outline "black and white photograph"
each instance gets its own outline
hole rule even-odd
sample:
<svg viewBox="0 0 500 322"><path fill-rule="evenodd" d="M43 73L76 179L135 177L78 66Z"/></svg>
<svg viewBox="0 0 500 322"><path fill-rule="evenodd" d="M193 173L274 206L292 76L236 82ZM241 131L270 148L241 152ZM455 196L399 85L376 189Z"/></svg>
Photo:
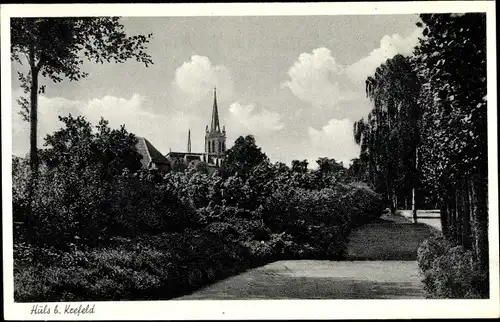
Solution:
<svg viewBox="0 0 500 322"><path fill-rule="evenodd" d="M409 318L447 316L438 309L448 308L450 317L499 317L498 197L496 98L495 14L493 1L426 1L419 3L357 3L275 4L93 5L2 5L2 187L5 315L16 319L177 318L263 318L368 317L388 316ZM355 300L367 300L367 312ZM329 311L315 316L320 305ZM473 300L468 307L458 300ZM280 313L264 313L279 307Z"/></svg>

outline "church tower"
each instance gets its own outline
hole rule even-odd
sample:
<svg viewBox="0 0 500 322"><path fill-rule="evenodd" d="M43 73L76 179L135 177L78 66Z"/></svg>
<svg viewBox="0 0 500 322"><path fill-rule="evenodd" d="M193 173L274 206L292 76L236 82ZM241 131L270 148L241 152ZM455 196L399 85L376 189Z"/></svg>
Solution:
<svg viewBox="0 0 500 322"><path fill-rule="evenodd" d="M205 155L207 156L206 161L211 164L215 164L216 166L220 166L223 159L224 159L226 148L225 144L226 138L226 133L224 125L221 132L220 126L216 94L216 88L214 88L214 101L213 105L211 122L210 127L206 126L205 145Z"/></svg>

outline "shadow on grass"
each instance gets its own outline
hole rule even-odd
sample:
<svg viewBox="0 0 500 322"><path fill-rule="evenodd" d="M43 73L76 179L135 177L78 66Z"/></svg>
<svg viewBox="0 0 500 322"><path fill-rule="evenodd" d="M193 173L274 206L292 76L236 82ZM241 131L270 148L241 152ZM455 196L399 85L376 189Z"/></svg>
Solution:
<svg viewBox="0 0 500 322"><path fill-rule="evenodd" d="M409 223L397 223L381 220L380 221L363 226L353 231L349 237L348 252L345 260L417 260L417 249L423 241L435 235L437 231L422 223L413 224Z"/></svg>

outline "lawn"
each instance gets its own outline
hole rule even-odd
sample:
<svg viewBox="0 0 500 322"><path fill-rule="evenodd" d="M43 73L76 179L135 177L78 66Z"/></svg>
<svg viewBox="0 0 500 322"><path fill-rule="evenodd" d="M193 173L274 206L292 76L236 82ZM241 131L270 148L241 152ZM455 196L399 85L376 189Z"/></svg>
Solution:
<svg viewBox="0 0 500 322"><path fill-rule="evenodd" d="M436 230L422 223L414 224L402 221L389 221L381 220L381 222L365 225L353 231L349 238L349 242L347 260L417 260L417 250L420 244L426 239L434 235Z"/></svg>
<svg viewBox="0 0 500 322"><path fill-rule="evenodd" d="M390 216L373 223L355 229L350 236L346 261L292 260L275 262L243 273L218 282L194 293L177 299L184 300L223 299L230 300L253 299L399 299L424 298L423 286L420 280L416 259L418 246L426 239L436 233L436 230L424 224L413 224L405 217Z"/></svg>

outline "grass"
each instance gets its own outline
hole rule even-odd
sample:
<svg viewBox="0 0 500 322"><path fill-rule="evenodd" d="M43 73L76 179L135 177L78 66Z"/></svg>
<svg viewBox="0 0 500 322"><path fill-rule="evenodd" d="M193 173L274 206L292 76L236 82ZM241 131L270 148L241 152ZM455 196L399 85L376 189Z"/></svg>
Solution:
<svg viewBox="0 0 500 322"><path fill-rule="evenodd" d="M353 231L349 238L347 260L417 260L417 249L424 240L435 235L435 230L427 225L420 223L415 224L396 221L398 222L383 220L381 222L365 225Z"/></svg>
<svg viewBox="0 0 500 322"><path fill-rule="evenodd" d="M391 216L355 229L350 236L346 261L291 260L287 261L278 261L246 272L216 283L189 295L178 298L180 300L205 300L280 299L399 299L424 298L425 294L421 283L416 260L418 247L426 239L434 235L436 230L424 224L412 224L407 218Z"/></svg>

